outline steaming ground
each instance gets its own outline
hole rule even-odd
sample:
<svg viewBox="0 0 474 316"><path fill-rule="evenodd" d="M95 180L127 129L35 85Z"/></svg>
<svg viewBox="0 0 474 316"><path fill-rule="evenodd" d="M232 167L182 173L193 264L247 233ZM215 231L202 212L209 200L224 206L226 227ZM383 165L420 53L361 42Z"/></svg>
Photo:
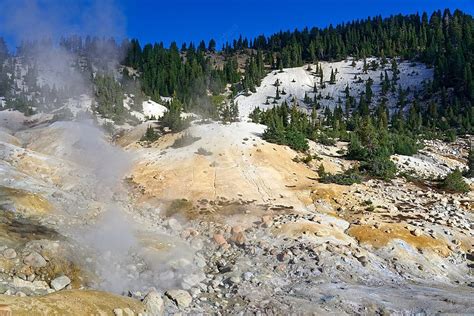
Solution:
<svg viewBox="0 0 474 316"><path fill-rule="evenodd" d="M193 249L161 231L154 229L148 231L143 225L135 220L130 213L136 211L132 207L122 180L131 164L131 155L111 145L105 138L103 132L87 123L58 122L48 126L18 131L13 137L7 129L4 135L11 135L2 141L2 185L15 190L28 190L24 193L41 199L48 206L42 219L83 251L86 257L85 263L93 269L89 272L96 275L91 281L96 284L95 287L121 294L134 290L146 290L154 286L171 285L179 281L181 270L191 272L195 270L192 260ZM34 204L26 206L26 211L39 208Z"/></svg>
<svg viewBox="0 0 474 316"><path fill-rule="evenodd" d="M243 122L226 125L219 123L195 124L187 131L198 139L185 147L172 147L178 135L166 135L148 147L138 141L146 124L128 132L118 142L124 148L113 145L103 133L88 122L48 122L47 117L37 119L34 128L26 127L22 117L13 112L1 112L3 121L0 137L0 195L9 219L0 229L6 248L0 261L4 272L0 276L6 294L29 297L0 296L0 301L10 304L14 310L25 310L31 300L59 309L76 306L63 288L55 289L52 282L64 274L71 282L65 288L75 292L91 310L132 309L137 313L150 308L150 298L143 303L138 302L154 287L160 294L152 301L167 313L182 311L186 313L259 312L279 314L316 312L325 313L356 313L473 312L471 267L473 238L472 192L464 195L441 193L429 187L419 187L400 178L388 183L372 180L363 184L344 186L319 183L315 171L321 162L330 172L338 172L353 165L338 154L344 143L329 148L311 142L311 151L322 159L306 164L293 160L298 154L286 147L267 143L260 138L264 126ZM461 140L452 145L429 143L423 152L413 157L394 157L397 163L412 172L429 172L435 176L465 164L468 143ZM108 303L101 307L81 289L97 289L133 296L133 304L105 293L97 292ZM58 305L47 304L59 295L64 301ZM16 257L12 258L10 249L15 249ZM368 199L374 209L368 210ZM462 158L453 159L453 152Z"/></svg>

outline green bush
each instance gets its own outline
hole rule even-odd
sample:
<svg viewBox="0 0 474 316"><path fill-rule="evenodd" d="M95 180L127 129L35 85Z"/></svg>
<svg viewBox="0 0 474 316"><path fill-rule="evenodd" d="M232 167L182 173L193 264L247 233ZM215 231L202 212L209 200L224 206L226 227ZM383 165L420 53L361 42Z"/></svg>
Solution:
<svg viewBox="0 0 474 316"><path fill-rule="evenodd" d="M317 142L323 145L328 146L333 146L336 144L336 140L333 138L328 137L328 136L326 133L322 132L317 136Z"/></svg>
<svg viewBox="0 0 474 316"><path fill-rule="evenodd" d="M474 152L473 148L474 144L471 144L471 147L469 151L468 160L468 169L466 173L466 176L469 177L474 177Z"/></svg>
<svg viewBox="0 0 474 316"><path fill-rule="evenodd" d="M420 144L419 146L414 138L404 134L392 134L392 139L393 149L394 153L402 155L411 156L417 153L420 148Z"/></svg>
<svg viewBox="0 0 474 316"><path fill-rule="evenodd" d="M185 133L185 134L175 140L171 147L174 148L179 148L188 146L201 139L200 137L195 137L192 135L188 133Z"/></svg>
<svg viewBox="0 0 474 316"><path fill-rule="evenodd" d="M268 127L264 132L263 137L266 141L282 145L286 145L295 150L303 152L308 150L309 146L306 138L304 134L300 132L294 130L276 129Z"/></svg>
<svg viewBox="0 0 474 316"><path fill-rule="evenodd" d="M362 143L359 138L355 135L351 133L350 141L348 146L348 150L347 157L350 159L359 160L363 160L368 156L368 152L366 148L362 145Z"/></svg>
<svg viewBox="0 0 474 316"><path fill-rule="evenodd" d="M355 183L361 183L363 179L359 172L357 168L352 168L347 170L342 173L332 174L325 172L322 163L318 169L318 173L320 177L319 181L322 183L333 183L341 185L351 185Z"/></svg>
<svg viewBox="0 0 474 316"><path fill-rule="evenodd" d="M291 130L287 130L286 132L285 130L285 144L297 151L305 151L309 149L309 146L306 138L305 135L300 132Z"/></svg>
<svg viewBox="0 0 474 316"><path fill-rule="evenodd" d="M157 140L159 137L159 135L155 130L153 126L149 125L144 135L141 139L141 141L153 142Z"/></svg>
<svg viewBox="0 0 474 316"><path fill-rule="evenodd" d="M442 182L440 186L444 189L448 191L462 193L468 192L470 191L470 187L464 180L461 171L458 169L456 169L446 176L446 177Z"/></svg>
<svg viewBox="0 0 474 316"><path fill-rule="evenodd" d="M369 175L373 177L381 179L386 180L392 179L395 175L397 171L396 165L390 160L389 156L382 155L384 156L375 156L365 161L361 162L361 170L365 171Z"/></svg>
<svg viewBox="0 0 474 316"><path fill-rule="evenodd" d="M182 105L180 101L179 101L175 96L171 102L170 102L168 110L163 115L159 120L163 127L168 127L174 132L179 132L189 127L190 123L189 119L184 119L181 117L182 109Z"/></svg>

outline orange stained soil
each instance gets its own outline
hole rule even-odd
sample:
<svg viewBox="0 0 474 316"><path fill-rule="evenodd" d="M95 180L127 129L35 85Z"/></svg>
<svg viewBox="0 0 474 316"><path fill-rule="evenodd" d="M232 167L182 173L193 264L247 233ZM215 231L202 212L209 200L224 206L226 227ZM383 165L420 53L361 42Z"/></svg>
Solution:
<svg viewBox="0 0 474 316"><path fill-rule="evenodd" d="M443 256L448 256L451 252L448 248L446 242L443 241L424 234L420 236L414 236L409 229L403 227L403 224L385 224L378 228L376 228L370 225L353 225L348 229L347 233L357 239L361 244L369 244L376 248L379 248L387 245L391 240L400 239L418 249L430 249L438 253Z"/></svg>

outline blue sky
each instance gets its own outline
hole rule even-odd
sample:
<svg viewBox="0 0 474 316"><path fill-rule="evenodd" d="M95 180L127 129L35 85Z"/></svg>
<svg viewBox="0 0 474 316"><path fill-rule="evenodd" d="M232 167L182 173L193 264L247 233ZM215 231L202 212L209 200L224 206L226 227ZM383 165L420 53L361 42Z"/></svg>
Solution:
<svg viewBox="0 0 474 316"><path fill-rule="evenodd" d="M387 16L399 13L430 12L448 7L452 9L458 8L468 13L474 14L474 0L314 0L239 0L169 0L163 1L141 0L0 0L0 36L6 37L11 47L21 37L49 33L56 37L64 33L97 33L101 36L108 35L120 37L138 38L142 43L147 42L163 41L167 46L171 41L184 42L206 40L214 38L220 47L226 40L231 41L241 35L251 38L263 33L267 35L282 30L316 26L320 27L375 15Z"/></svg>
<svg viewBox="0 0 474 316"><path fill-rule="evenodd" d="M359 1L349 0L271 0L254 0L200 1L184 0L166 1L167 5L151 0L139 1L142 5L134 5L135 1L128 0L121 3L127 12L127 31L129 36L138 38L147 42L151 41L162 40L167 44L174 39L178 42L214 38L220 43L226 40L231 40L241 34L249 37L253 37L262 33L271 34L280 30L317 26L325 26L360 18L377 15L387 16L398 13L431 12L438 9L451 8L458 8L474 15L474 0L373 0L363 0Z"/></svg>

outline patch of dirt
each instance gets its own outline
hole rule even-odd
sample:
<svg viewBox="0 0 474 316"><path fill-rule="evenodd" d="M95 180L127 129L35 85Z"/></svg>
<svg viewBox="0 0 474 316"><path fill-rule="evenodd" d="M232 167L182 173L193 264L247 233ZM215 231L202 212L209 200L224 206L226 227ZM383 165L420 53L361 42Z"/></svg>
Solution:
<svg viewBox="0 0 474 316"><path fill-rule="evenodd" d="M136 313L144 313L144 307L142 303L133 299L104 292L88 290L69 290L38 297L21 297L0 295L0 304L7 305L11 310L15 316L57 315L114 315L113 309L117 308L125 309L129 308Z"/></svg>
<svg viewBox="0 0 474 316"><path fill-rule="evenodd" d="M305 237L312 238L319 237L332 237L341 241L351 242L350 238L341 230L336 227L331 227L327 225L320 224L306 221L301 221L299 222L287 223L282 225L281 228L276 229L275 228L273 232L278 235L282 235L294 238Z"/></svg>

